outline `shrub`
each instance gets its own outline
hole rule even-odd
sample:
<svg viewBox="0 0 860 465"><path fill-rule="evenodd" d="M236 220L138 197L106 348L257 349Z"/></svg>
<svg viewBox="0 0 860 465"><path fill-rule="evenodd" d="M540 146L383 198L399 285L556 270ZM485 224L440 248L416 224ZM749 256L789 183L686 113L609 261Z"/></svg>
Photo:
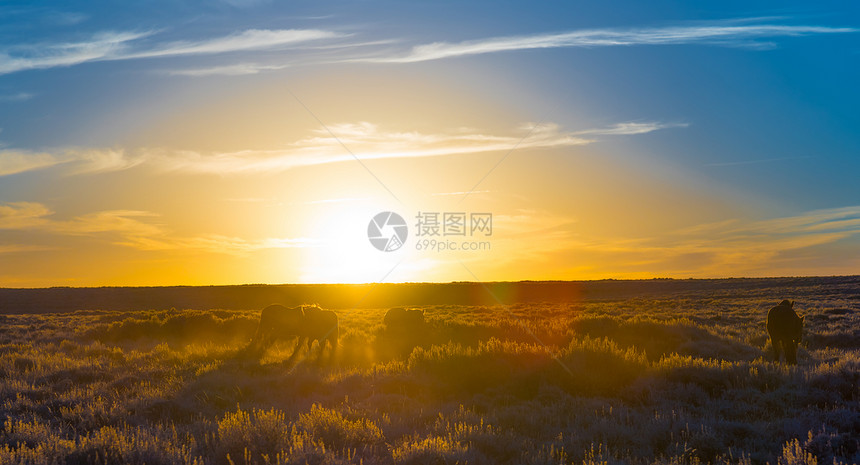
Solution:
<svg viewBox="0 0 860 465"><path fill-rule="evenodd" d="M236 315L226 318L222 318L210 312L196 311L186 311L178 313L142 313L147 319L137 315L128 317L121 321L97 325L86 332L86 337L113 343L125 343L143 340L169 341L173 343L182 343L209 342L224 343L239 340L249 340L258 325L258 321L247 315Z"/></svg>
<svg viewBox="0 0 860 465"><path fill-rule="evenodd" d="M254 460L262 460L263 454L272 457L281 452L289 451L294 442L293 437L297 435L296 431L286 420L283 412L275 409L265 410L251 410L250 412L237 408L236 412L228 413L217 423L218 446L215 454L217 463L229 463L228 456L235 461L247 454Z"/></svg>
<svg viewBox="0 0 860 465"><path fill-rule="evenodd" d="M319 441L329 449L336 451L355 451L363 455L384 450L384 438L381 430L375 423L365 418L354 420L347 419L338 411L313 404L309 412L301 414L296 424L298 428L308 433L314 441Z"/></svg>
<svg viewBox="0 0 860 465"><path fill-rule="evenodd" d="M393 451L392 455L396 463L406 465L436 465L482 463L490 462L478 452L469 447L453 441L449 438L437 437L429 437L421 439L410 439L401 444Z"/></svg>

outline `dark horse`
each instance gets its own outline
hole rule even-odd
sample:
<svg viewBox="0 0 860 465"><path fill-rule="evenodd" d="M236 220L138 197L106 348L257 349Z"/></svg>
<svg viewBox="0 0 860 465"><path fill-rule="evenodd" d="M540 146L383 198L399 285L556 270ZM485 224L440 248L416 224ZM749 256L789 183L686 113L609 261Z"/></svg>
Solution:
<svg viewBox="0 0 860 465"><path fill-rule="evenodd" d="M794 301L783 300L780 304L770 309L767 316L767 328L772 344L775 361L780 362L780 351L784 351L786 363L791 365L797 364L796 353L797 345L801 340L804 317L799 317L793 308Z"/></svg>
<svg viewBox="0 0 860 465"><path fill-rule="evenodd" d="M248 347L254 354L261 354L270 346L278 340L297 338L293 356L297 355L302 344L306 343L309 351L314 341L319 341L321 355L327 342L331 345L333 354L337 346L338 336L338 326L337 315L331 311L324 310L315 305L306 306L288 307L277 304L272 304L263 309L261 313L259 326Z"/></svg>
<svg viewBox="0 0 860 465"><path fill-rule="evenodd" d="M256 332L251 341L249 347L261 351L280 339L286 339L294 337L299 337L299 344L301 341L304 319L304 312L302 306L292 307L287 307L277 304L266 306L261 312L260 322Z"/></svg>
<svg viewBox="0 0 860 465"><path fill-rule="evenodd" d="M322 354L327 342L330 344L332 353L334 353L338 344L338 319L336 314L332 311L322 309L315 305L304 307L304 318L300 334L304 337L309 352L314 341L319 341L319 353Z"/></svg>
<svg viewBox="0 0 860 465"><path fill-rule="evenodd" d="M383 356L400 357L407 357L415 347L429 344L430 336L425 321L423 309L409 309L397 307L389 309L384 316L384 328L377 340L377 352Z"/></svg>
<svg viewBox="0 0 860 465"><path fill-rule="evenodd" d="M398 307L389 309L384 317L384 323L388 329L420 329L424 323L424 314L423 310L417 309L407 309Z"/></svg>

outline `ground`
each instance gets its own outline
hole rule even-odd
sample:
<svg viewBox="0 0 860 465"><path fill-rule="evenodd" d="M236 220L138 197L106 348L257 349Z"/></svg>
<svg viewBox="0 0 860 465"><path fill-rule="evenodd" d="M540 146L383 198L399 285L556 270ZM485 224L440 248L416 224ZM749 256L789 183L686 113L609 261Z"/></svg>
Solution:
<svg viewBox="0 0 860 465"><path fill-rule="evenodd" d="M337 354L294 353L292 340L274 345L259 360L243 349L256 328L260 310L203 310L95 311L0 316L0 463L368 463L534 463L860 463L860 304L855 283L820 283L775 289L725 289L646 297L480 306L424 305L427 327L413 334L390 334L381 323L386 309L336 309L342 326ZM785 297L798 301L795 308L807 319L796 368L772 362L765 326L766 311Z"/></svg>

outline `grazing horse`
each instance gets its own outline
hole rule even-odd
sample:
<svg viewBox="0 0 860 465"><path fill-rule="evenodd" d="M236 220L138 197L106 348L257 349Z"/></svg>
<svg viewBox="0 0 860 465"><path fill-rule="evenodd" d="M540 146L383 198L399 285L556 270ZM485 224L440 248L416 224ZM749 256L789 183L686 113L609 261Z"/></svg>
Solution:
<svg viewBox="0 0 860 465"><path fill-rule="evenodd" d="M431 339L425 322L423 309L408 309L397 307L387 311L384 317L385 328L381 333L381 338L377 339L379 353L383 355L389 355L393 357L407 357L415 347L427 345Z"/></svg>
<svg viewBox="0 0 860 465"><path fill-rule="evenodd" d="M767 316L767 328L772 344L775 361L780 362L780 351L784 352L786 363L790 365L797 364L796 355L797 344L801 341L804 318L797 315L793 308L794 301L783 300L780 304L770 309Z"/></svg>
<svg viewBox="0 0 860 465"><path fill-rule="evenodd" d="M278 340L296 337L301 338L303 329L304 319L304 312L302 306L292 307L287 307L277 304L266 306L261 312L260 323L256 332L249 346L262 350Z"/></svg>
<svg viewBox="0 0 860 465"><path fill-rule="evenodd" d="M320 353L321 355L327 342L331 345L331 351L335 352L338 342L338 319L336 314L332 311L322 309L315 305L303 307L304 313L304 317L299 336L304 337L309 352L314 341L319 341Z"/></svg>
<svg viewBox="0 0 860 465"><path fill-rule="evenodd" d="M389 309L384 317L384 323L388 329L403 329L420 328L424 323L424 311L419 309L409 310L398 307Z"/></svg>

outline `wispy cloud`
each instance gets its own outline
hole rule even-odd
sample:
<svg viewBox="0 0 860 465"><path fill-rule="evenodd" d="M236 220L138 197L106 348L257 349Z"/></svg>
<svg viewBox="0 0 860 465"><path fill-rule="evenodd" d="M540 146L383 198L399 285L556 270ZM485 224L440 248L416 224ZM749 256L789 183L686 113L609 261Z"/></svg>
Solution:
<svg viewBox="0 0 860 465"><path fill-rule="evenodd" d="M119 171L138 166L148 166L163 172L230 175L279 172L294 168L355 160L353 156L343 150L342 142L361 160L430 157L476 154L510 150L514 145L520 149L533 149L583 146L598 141L584 136L617 136L641 134L685 125L654 122L616 124L610 127L576 131L564 131L557 124L545 123L531 130L533 123L524 124L511 134L498 135L463 129L437 133L422 133L415 131L388 131L368 122L329 125L329 129L336 135L337 140L326 130L320 129L282 149L207 153L189 150L174 150L162 148L116 149L69 149L53 155L0 150L0 174L13 174L34 169L44 168L64 163L68 174L80 174Z"/></svg>
<svg viewBox="0 0 860 465"><path fill-rule="evenodd" d="M39 230L70 235L88 235L96 233L115 232L131 235L141 235L145 236L162 234L160 225L142 222L138 218L156 216L151 213L143 211L123 210L116 210L97 212L83 215L67 220L59 220L52 218L54 212L43 204L34 202L15 202L0 205L0 230Z"/></svg>
<svg viewBox="0 0 860 465"><path fill-rule="evenodd" d="M788 236L813 232L817 233L824 232L833 233L860 232L860 205L839 208L816 210L793 216L746 222L739 220L730 220L697 226L693 229L680 230L678 234L704 233L710 235L730 236L763 234Z"/></svg>
<svg viewBox="0 0 860 465"><path fill-rule="evenodd" d="M127 47L128 43L152 34L148 32L105 32L100 33L85 41L44 44L19 45L11 49L0 50L0 74L6 74L26 70L70 66L86 62L109 59L113 57L118 57Z"/></svg>
<svg viewBox="0 0 860 465"><path fill-rule="evenodd" d="M370 198L366 197L344 197L342 198L336 198L315 200L304 202L302 202L303 204L310 205L322 204L337 203L351 202L367 200Z"/></svg>
<svg viewBox="0 0 860 465"><path fill-rule="evenodd" d="M715 167L738 166L758 164L779 162L784 161L792 161L813 158L810 156L800 156L798 157L786 157L772 158L748 160L744 160L728 162L718 162L705 164L706 167Z"/></svg>
<svg viewBox="0 0 860 465"><path fill-rule="evenodd" d="M777 24L763 23L780 18L757 18L759 25L744 19L688 26L622 29L618 28L588 29L564 32L485 38L459 42L436 42L414 46L409 50L392 51L390 47L362 56L351 53L335 59L329 58L318 62L410 63L465 56L520 50L574 47L597 47L649 45L705 44L763 49L776 47L775 40L787 37L858 32L858 28ZM349 48L390 44L404 39L384 39L362 42L326 44L322 41L351 37L351 34L321 29L250 29L216 37L166 42L155 40L161 31L102 31L85 40L23 44L0 48L0 75L26 70L70 66L93 61L107 61L278 50L321 42L320 47ZM167 74L190 76L227 75L242 75L282 69L290 65L282 61L275 63L255 63L246 60L238 63L221 63L202 68L173 70ZM74 20L83 19L75 15Z"/></svg>
<svg viewBox="0 0 860 465"><path fill-rule="evenodd" d="M79 24L89 19L89 16L83 13L75 12L52 11L44 17L44 21L61 26L70 26Z"/></svg>
<svg viewBox="0 0 860 465"><path fill-rule="evenodd" d="M263 250L310 247L317 245L318 241L307 238L268 238L251 240L243 238L226 236L213 234L185 238L171 238L167 237L157 238L145 236L131 236L116 243L141 250L156 251L176 250L189 251L196 251L237 255L241 255Z"/></svg>
<svg viewBox="0 0 860 465"><path fill-rule="evenodd" d="M64 151L57 159L65 161L74 161L69 166L69 174L84 174L110 172L125 170L143 164L147 159L142 156L129 156L128 150L112 148L93 150L75 148Z"/></svg>
<svg viewBox="0 0 860 465"><path fill-rule="evenodd" d="M445 192L431 193L430 196L461 196L469 194L487 193L492 192L489 190L477 190L473 191L465 191Z"/></svg>
<svg viewBox="0 0 860 465"><path fill-rule="evenodd" d="M53 211L43 204L34 202L15 202L0 205L0 230L21 230L38 231L67 236L83 236L108 235L112 243L142 250L176 250L234 254L243 254L262 250L313 246L317 244L317 240L306 238L272 238L250 239L212 234L207 234L190 237L174 237L163 224L145 220L157 219L158 215L152 212L131 210L112 210L89 213L66 220L55 220ZM36 250L26 245L12 247L7 251L23 251Z"/></svg>
<svg viewBox="0 0 860 465"><path fill-rule="evenodd" d="M70 158L64 159L48 153L43 153L20 150L0 150L0 176L4 176L51 167L72 159Z"/></svg>
<svg viewBox="0 0 860 465"><path fill-rule="evenodd" d="M68 174L96 173L123 170L139 165L146 160L141 157L128 157L126 151L119 149L109 149L87 150L74 148L60 150L55 153L9 149L0 151L0 177L30 171L50 168L59 165L67 164L69 168Z"/></svg>
<svg viewBox="0 0 860 465"><path fill-rule="evenodd" d="M271 0L220 0L224 3L234 7L241 8L248 8L270 3L271 3Z"/></svg>
<svg viewBox="0 0 860 465"><path fill-rule="evenodd" d="M192 77L209 76L236 76L257 74L261 72L284 69L290 66L289 64L283 64L279 65L255 63L238 63L229 65L208 67L204 68L180 69L167 71L167 74L179 76L188 76Z"/></svg>
<svg viewBox="0 0 860 465"><path fill-rule="evenodd" d="M0 102L17 102L29 100L36 95L31 93L25 92L17 92L19 93L7 94L0 94Z"/></svg>
<svg viewBox="0 0 860 465"><path fill-rule="evenodd" d="M154 47L153 49L132 53L124 54L121 59L145 58L190 55L199 55L258 50L269 50L304 42L316 40L344 37L344 34L323 30L307 29L264 30L252 29L227 36L199 41L188 41L176 42Z"/></svg>
<svg viewBox="0 0 860 465"><path fill-rule="evenodd" d="M280 70L296 66L304 66L312 64L320 64L320 59L305 55L290 56L289 62L285 62L283 57L272 58L267 62L260 62L242 61L237 63L223 64L193 68L170 69L163 72L168 75L193 77L214 76L238 76L259 74L263 72ZM343 50L355 48L370 47L397 42L393 40L376 40L361 42L345 42L327 43L315 41L296 45L290 48L297 51L317 51L333 49Z"/></svg>
<svg viewBox="0 0 860 465"><path fill-rule="evenodd" d="M841 208L810 211L790 216L751 221L735 219L686 228L675 233L657 238L619 238L587 242L579 245L582 249L617 258L619 263L629 263L638 262L643 268L662 269L676 275L717 276L756 274L762 270L773 269L777 261L791 263L803 250L833 243L860 234L860 205Z"/></svg>
<svg viewBox="0 0 860 465"><path fill-rule="evenodd" d="M0 254L16 253L27 252L40 251L53 250L53 248L49 247L32 245L14 244L5 244L0 246Z"/></svg>
<svg viewBox="0 0 860 465"><path fill-rule="evenodd" d="M455 43L439 42L414 46L407 54L359 58L348 61L387 63L409 63L457 57L520 50L574 47L599 47L649 45L705 44L759 48L771 48L776 45L771 40L786 37L859 32L857 28L816 26L765 24L754 24L734 25L721 23L712 25L707 25L628 29L587 29L560 33L511 36L480 39Z"/></svg>
<svg viewBox="0 0 860 465"><path fill-rule="evenodd" d="M240 203L268 203L275 202L275 198L261 197L240 197L238 198L227 198L222 200L227 202Z"/></svg>
<svg viewBox="0 0 860 465"><path fill-rule="evenodd" d="M793 254L808 248L830 244L860 234L860 205L841 208L816 210L790 216L751 221L735 220L700 226L695 233L681 231L667 243L660 245L657 240L650 243L675 257L694 255L707 258L702 264L700 272L706 274L710 271L732 269L735 273L773 268L773 262L780 260L790 260Z"/></svg>
<svg viewBox="0 0 860 465"><path fill-rule="evenodd" d="M0 205L0 229L27 229L40 226L44 217L52 213L49 209L40 203L28 202L14 202Z"/></svg>
<svg viewBox="0 0 860 465"><path fill-rule="evenodd" d="M613 125L605 128L591 129L573 132L572 134L577 135L633 135L644 134L663 129L688 127L688 123L672 123L650 122L627 122Z"/></svg>
<svg viewBox="0 0 860 465"><path fill-rule="evenodd" d="M577 219L555 216L546 212L523 210L513 213L494 215L494 230L499 231L493 240L493 251L504 251L503 261L526 265L542 259L549 263L568 263L565 257L577 257L572 262L589 263L589 269L580 271L589 276L635 277L682 276L702 277L759 275L777 270L801 270L809 251L860 235L860 206L802 212L795 215L757 220L736 218L708 224L696 225L681 230L653 236L586 234L576 227ZM552 275L564 275L566 269L554 269ZM541 241L528 240L536 237Z"/></svg>
<svg viewBox="0 0 860 465"><path fill-rule="evenodd" d="M145 44L140 40L156 34L152 31L138 32L106 32L100 33L85 41L60 43L46 43L14 46L0 51L0 75L31 69L41 69L74 65L94 61L110 61L149 58L157 58L196 55L207 55L246 51L277 50L297 44L319 40L346 37L343 33L314 29L292 29L270 30L251 29L224 36L195 41L184 41L150 44Z"/></svg>

